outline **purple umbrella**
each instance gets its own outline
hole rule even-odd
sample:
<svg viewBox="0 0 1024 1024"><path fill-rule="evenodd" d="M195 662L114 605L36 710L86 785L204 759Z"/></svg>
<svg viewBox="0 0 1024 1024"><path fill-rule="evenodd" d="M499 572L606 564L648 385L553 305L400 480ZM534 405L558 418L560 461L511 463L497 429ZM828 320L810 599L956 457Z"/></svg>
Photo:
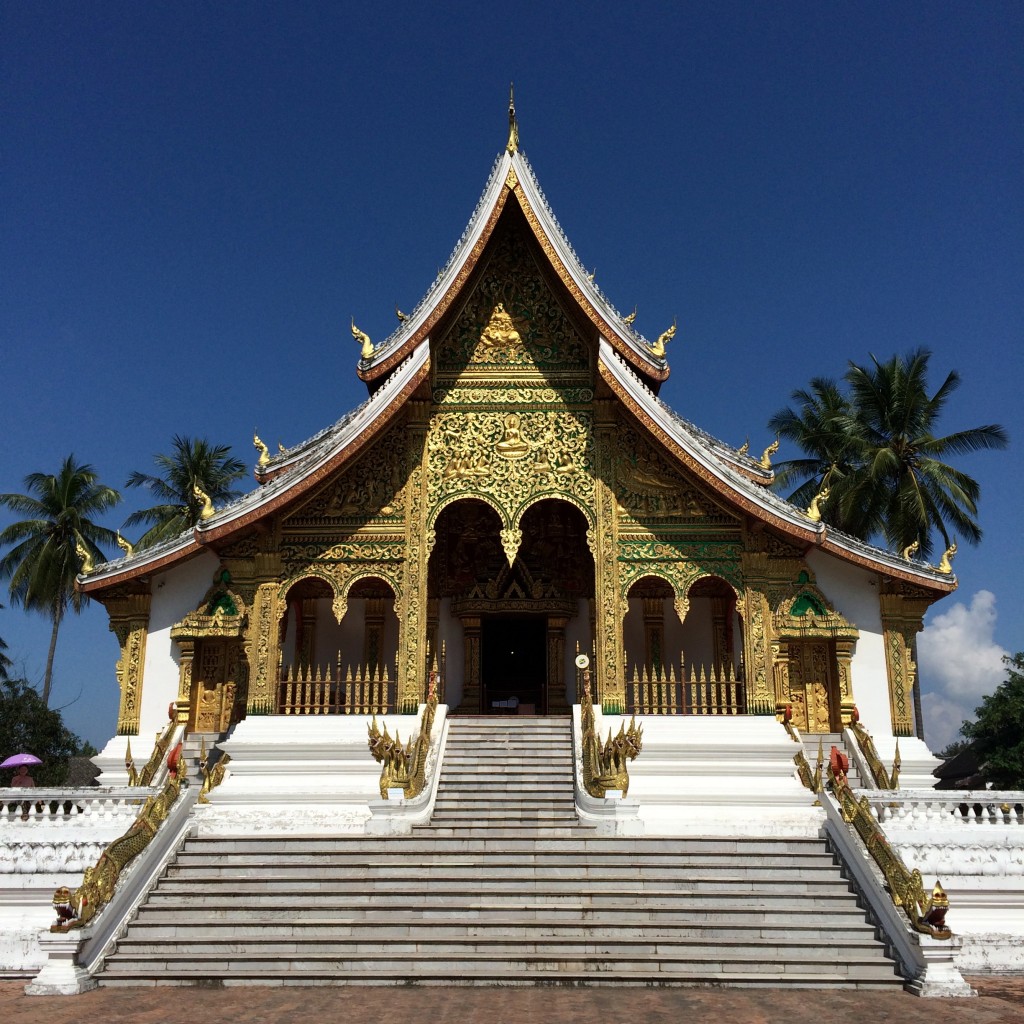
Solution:
<svg viewBox="0 0 1024 1024"><path fill-rule="evenodd" d="M15 768L25 765L31 766L40 765L43 763L40 759L29 753L20 753L7 758L0 765L0 769Z"/></svg>

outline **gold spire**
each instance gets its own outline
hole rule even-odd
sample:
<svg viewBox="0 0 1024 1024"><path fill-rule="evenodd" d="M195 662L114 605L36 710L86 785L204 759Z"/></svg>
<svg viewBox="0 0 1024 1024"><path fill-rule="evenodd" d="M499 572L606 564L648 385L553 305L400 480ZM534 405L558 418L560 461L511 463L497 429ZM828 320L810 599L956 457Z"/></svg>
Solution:
<svg viewBox="0 0 1024 1024"><path fill-rule="evenodd" d="M519 141L518 128L514 104L514 83L510 83L509 118L509 133L506 149L511 154L515 154L518 150Z"/></svg>

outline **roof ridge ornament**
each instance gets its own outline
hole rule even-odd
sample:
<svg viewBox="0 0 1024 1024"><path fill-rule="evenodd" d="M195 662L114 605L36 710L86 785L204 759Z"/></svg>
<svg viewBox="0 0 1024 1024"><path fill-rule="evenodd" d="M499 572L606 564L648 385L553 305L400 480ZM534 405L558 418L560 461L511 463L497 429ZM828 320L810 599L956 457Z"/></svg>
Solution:
<svg viewBox="0 0 1024 1024"><path fill-rule="evenodd" d="M509 133L506 147L509 154L513 155L518 152L519 140L518 128L514 103L514 83L510 83L510 94L508 115L509 121Z"/></svg>

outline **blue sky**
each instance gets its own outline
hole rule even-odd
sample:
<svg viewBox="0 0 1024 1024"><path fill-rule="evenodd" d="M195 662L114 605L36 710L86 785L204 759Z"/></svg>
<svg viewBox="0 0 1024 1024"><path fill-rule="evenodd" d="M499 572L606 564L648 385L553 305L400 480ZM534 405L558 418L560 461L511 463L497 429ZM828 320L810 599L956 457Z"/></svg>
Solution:
<svg viewBox="0 0 1024 1024"><path fill-rule="evenodd" d="M1022 53L1024 9L1017 3L547 4L271 3L105 3L7 4L2 11L3 135L0 331L7 370L0 463L0 491L20 491L26 472L54 472L67 452L95 465L104 481L119 488L177 433L204 435L253 462L252 427L273 447L307 438L362 399L349 317L377 340L392 331L395 305L415 306L462 231L505 138L508 82L515 79L522 145L576 250L620 310L638 309L636 327L652 338L679 317L664 398L686 417L733 444L767 445L767 421L808 378L924 345L933 351L934 388L953 367L964 377L942 425L950 431L996 421L1010 430L1011 448L957 462L982 483L982 546L962 549L955 563L961 589L934 609L921 642L929 737L938 746L1001 677L1000 652L1024 650L1024 599L1021 595L1022 414ZM100 745L116 718L115 643L100 607L62 627L53 700L76 731ZM48 624L9 607L0 612L0 634L30 679L43 675ZM110 527L147 502L138 491L126 491Z"/></svg>

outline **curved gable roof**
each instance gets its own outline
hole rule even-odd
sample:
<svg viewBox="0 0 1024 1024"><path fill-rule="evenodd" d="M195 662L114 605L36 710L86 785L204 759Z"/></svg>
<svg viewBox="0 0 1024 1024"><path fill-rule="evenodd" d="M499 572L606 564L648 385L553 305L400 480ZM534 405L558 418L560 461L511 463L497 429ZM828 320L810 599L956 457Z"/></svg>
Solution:
<svg viewBox="0 0 1024 1024"><path fill-rule="evenodd" d="M100 592L113 585L158 572L242 533L255 523L295 503L354 458L381 433L429 374L431 332L458 298L483 254L507 203L517 203L551 267L584 316L594 325L598 346L598 375L683 467L713 487L731 505L810 548L817 547L850 562L940 594L956 589L956 579L922 563L907 561L808 519L805 513L771 491L772 471L689 423L656 397L656 389L669 375L667 361L653 353L651 344L629 325L588 274L559 225L525 156L512 146L497 158L477 207L447 263L419 304L390 337L375 347L371 357L359 362L358 375L371 386L371 398L305 442L272 458L256 475L262 485L175 539L100 566L79 581L84 592Z"/></svg>

